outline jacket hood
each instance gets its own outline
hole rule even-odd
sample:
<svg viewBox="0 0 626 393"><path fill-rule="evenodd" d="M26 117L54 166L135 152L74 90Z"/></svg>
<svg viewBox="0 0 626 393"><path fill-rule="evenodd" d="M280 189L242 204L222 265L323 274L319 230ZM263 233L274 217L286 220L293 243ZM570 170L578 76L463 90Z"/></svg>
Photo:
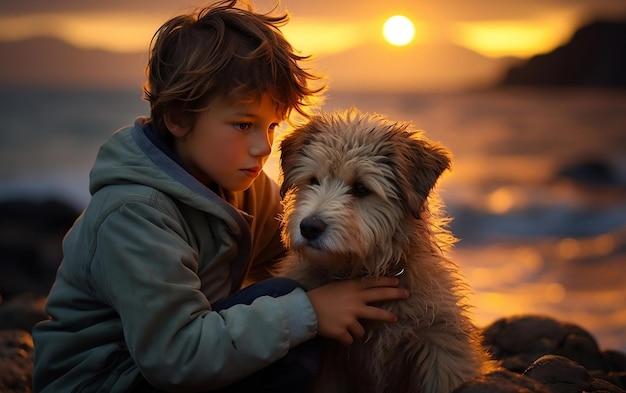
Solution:
<svg viewBox="0 0 626 393"><path fill-rule="evenodd" d="M100 149L94 165L90 173L90 191L92 195L108 185L131 184L140 184L157 190L194 208L225 219L233 230L243 225L247 226L251 218L245 212L238 210L196 179L179 164L175 155L158 137L152 129L151 124L146 118L138 118L132 127L123 128L115 133Z"/></svg>

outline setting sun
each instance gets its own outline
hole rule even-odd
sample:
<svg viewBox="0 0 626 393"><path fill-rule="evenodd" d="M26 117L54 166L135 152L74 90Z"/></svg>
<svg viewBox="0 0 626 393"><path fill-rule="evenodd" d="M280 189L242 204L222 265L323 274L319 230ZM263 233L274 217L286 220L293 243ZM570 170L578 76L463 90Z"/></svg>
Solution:
<svg viewBox="0 0 626 393"><path fill-rule="evenodd" d="M391 44L397 46L403 46L409 44L413 39L415 35L415 29L413 23L406 16L396 15L387 19L383 27L383 34L386 40Z"/></svg>

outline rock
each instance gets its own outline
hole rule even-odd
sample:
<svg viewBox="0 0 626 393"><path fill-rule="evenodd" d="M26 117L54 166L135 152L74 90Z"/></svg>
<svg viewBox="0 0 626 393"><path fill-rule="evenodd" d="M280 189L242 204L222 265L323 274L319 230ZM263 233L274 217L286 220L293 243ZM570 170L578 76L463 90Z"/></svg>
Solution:
<svg viewBox="0 0 626 393"><path fill-rule="evenodd" d="M609 372L622 371L626 372L626 354L619 351L613 350L607 350L603 352L603 354L605 359L605 363Z"/></svg>
<svg viewBox="0 0 626 393"><path fill-rule="evenodd" d="M500 369L493 372L475 378L467 382L455 389L453 393L551 393L550 389L533 379L517 373L504 369Z"/></svg>
<svg viewBox="0 0 626 393"><path fill-rule="evenodd" d="M523 315L499 319L484 330L484 343L490 350L494 358L500 360L505 371L500 370L474 379L461 386L455 393L498 392L542 392L541 388L537 388L536 383L552 393L573 392L583 392L626 393L624 389L626 378L626 354L615 350L600 351L596 341L587 331L577 325L558 321L547 316ZM529 383L528 378L536 381L535 385Z"/></svg>
<svg viewBox="0 0 626 393"><path fill-rule="evenodd" d="M626 354L615 350L599 351L593 337L577 325L561 322L545 316L531 316L527 315L499 319L485 329L485 341L498 359L502 359L504 367L466 382L456 389L453 393L560 393L567 392L626 393ZM44 317L43 304L45 299L39 296L26 294L16 297L0 306L0 322L5 330L0 330L0 392L31 392L31 381L33 369L33 343L29 332L33 324ZM590 371L579 362L560 354L567 354L580 360L598 369ZM522 366L528 362L528 367Z"/></svg>
<svg viewBox="0 0 626 393"><path fill-rule="evenodd" d="M611 383L626 389L626 354L615 350L605 350L603 353L607 367L607 372L597 371L593 371L590 373L597 378L605 380Z"/></svg>
<svg viewBox="0 0 626 393"><path fill-rule="evenodd" d="M23 393L30 393L32 390L32 381L34 348L32 339L29 333L22 330L15 329L11 330L0 330L0 370L0 392Z"/></svg>
<svg viewBox="0 0 626 393"><path fill-rule="evenodd" d="M39 295L24 293L13 297L0 305L0 392L13 393L28 393L32 391L32 383L34 347L32 337L30 333L34 324L46 318L44 307L46 298Z"/></svg>
<svg viewBox="0 0 626 393"><path fill-rule="evenodd" d="M599 350L596 340L585 330L574 324L560 322L548 317L525 315L499 319L484 330L484 343L489 349L494 357L502 362L503 367L515 372L522 373L536 360L542 356L550 354L561 355L578 362L589 370L599 370L608 371L604 356Z"/></svg>
<svg viewBox="0 0 626 393"><path fill-rule="evenodd" d="M5 300L19 293L28 292L44 295L48 293L54 279L57 269L62 257L62 239L77 217L79 212L68 204L56 200L38 201L29 201L18 200L0 202L0 294Z"/></svg>
<svg viewBox="0 0 626 393"><path fill-rule="evenodd" d="M621 182L619 178L617 169L609 162L603 159L595 158L588 158L564 166L556 174L556 179L566 179L578 184L597 187L600 186L622 186Z"/></svg>
<svg viewBox="0 0 626 393"><path fill-rule="evenodd" d="M499 84L503 86L531 85L562 86L580 86L626 88L626 75L623 71L626 67L626 21L596 21L580 28L573 36L569 42L549 53L535 56L523 63L511 68Z"/></svg>
<svg viewBox="0 0 626 393"><path fill-rule="evenodd" d="M79 212L68 204L54 200L42 201L31 201L18 200L0 202L0 392L27 393L32 391L32 383L34 347L30 332L36 323L46 318L44 310L45 298L53 281L62 256L62 239L77 217Z"/></svg>
<svg viewBox="0 0 626 393"><path fill-rule="evenodd" d="M44 296L28 293L24 293L13 297L7 301L0 304L0 329L21 329L30 332L36 323L47 318L44 309L46 299Z"/></svg>
<svg viewBox="0 0 626 393"><path fill-rule="evenodd" d="M618 393L626 393L626 391L615 385L605 380L595 378L581 365L563 356L551 355L546 355L535 361L523 374L534 379L549 388L552 393L568 393L591 392Z"/></svg>
<svg viewBox="0 0 626 393"><path fill-rule="evenodd" d="M589 374L598 380L601 380L626 390L626 372L615 372L605 373L593 371Z"/></svg>
<svg viewBox="0 0 626 393"><path fill-rule="evenodd" d="M562 356L550 355L545 355L534 362L523 374L534 379L549 387L552 392L557 393L576 393L591 390L593 378L585 368L578 364Z"/></svg>

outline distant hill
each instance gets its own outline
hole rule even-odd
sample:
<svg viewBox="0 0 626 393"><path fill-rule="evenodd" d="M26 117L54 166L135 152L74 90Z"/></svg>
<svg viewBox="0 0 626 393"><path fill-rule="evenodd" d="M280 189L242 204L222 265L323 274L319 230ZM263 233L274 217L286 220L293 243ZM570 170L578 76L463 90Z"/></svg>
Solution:
<svg viewBox="0 0 626 393"><path fill-rule="evenodd" d="M570 86L626 88L626 21L618 22L597 21L580 28L572 37L568 43L546 54L535 56L525 62L510 68L498 85L502 86L525 85Z"/></svg>
<svg viewBox="0 0 626 393"><path fill-rule="evenodd" d="M493 85L507 68L520 60L512 58L489 58L471 50L457 45L444 44L419 45L403 47L394 47L384 43L376 44L375 43L352 48L344 52L320 58L317 62L321 70L328 72L331 90L388 91L425 91L470 89L487 87Z"/></svg>
<svg viewBox="0 0 626 393"><path fill-rule="evenodd" d="M626 88L626 21L618 22L597 21L580 28L568 43L549 53L535 56L526 61L509 58L490 59L466 48L450 45L437 45L396 48L386 44L371 44L353 48L345 52L318 58L315 68L328 73L332 90L379 91L451 90L477 87L526 85L567 86L589 86ZM0 86L25 87L140 88L145 79L144 72L148 53L117 53L77 48L57 39L47 38L35 38L17 42L0 42Z"/></svg>
<svg viewBox="0 0 626 393"><path fill-rule="evenodd" d="M398 48L385 43L374 43L350 49L344 52L319 58L313 66L314 70L328 73L332 90L375 91L403 91L457 89L491 86L512 63L513 59L491 59L465 48L452 45L409 46ZM57 39L47 38L37 38L18 42L0 42L0 86L29 87L61 87L66 86L92 88L139 88L145 79L144 72L148 53L116 53L99 50L87 50L75 47Z"/></svg>
<svg viewBox="0 0 626 393"><path fill-rule="evenodd" d="M99 50L80 49L59 40L50 38L36 38L17 42L0 42L0 86L19 87L63 87L106 88L140 88L144 80L144 72L147 61L147 53L115 53Z"/></svg>

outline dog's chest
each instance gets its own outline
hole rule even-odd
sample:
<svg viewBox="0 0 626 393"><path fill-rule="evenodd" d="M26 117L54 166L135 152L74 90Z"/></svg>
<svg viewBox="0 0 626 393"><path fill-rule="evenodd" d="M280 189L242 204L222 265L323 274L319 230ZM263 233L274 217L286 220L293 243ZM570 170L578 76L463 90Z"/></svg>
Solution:
<svg viewBox="0 0 626 393"><path fill-rule="evenodd" d="M346 364L348 369L350 392L371 393L391 392L395 393L404 392L408 386L408 374L405 369L406 365L406 347L402 342L402 331L393 325L385 325L378 323L371 323L364 326L368 333L362 342L355 343L346 349Z"/></svg>

